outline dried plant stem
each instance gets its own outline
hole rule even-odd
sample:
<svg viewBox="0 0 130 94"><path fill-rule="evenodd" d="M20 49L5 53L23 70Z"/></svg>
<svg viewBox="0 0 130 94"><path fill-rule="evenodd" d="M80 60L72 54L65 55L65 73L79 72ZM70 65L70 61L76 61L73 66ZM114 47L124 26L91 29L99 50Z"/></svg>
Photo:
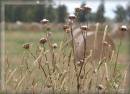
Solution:
<svg viewBox="0 0 130 94"><path fill-rule="evenodd" d="M113 76L115 76L117 68L117 62L119 54L119 51L122 44L122 40L120 39L118 47L116 56L115 60L114 69Z"/></svg>

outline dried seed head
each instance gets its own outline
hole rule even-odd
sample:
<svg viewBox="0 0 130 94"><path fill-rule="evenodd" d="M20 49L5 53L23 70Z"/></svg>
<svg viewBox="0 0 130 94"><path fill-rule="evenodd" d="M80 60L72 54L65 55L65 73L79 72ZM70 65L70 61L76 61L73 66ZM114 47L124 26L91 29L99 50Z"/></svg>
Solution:
<svg viewBox="0 0 130 94"><path fill-rule="evenodd" d="M85 12L89 13L91 12L91 8L87 5L84 5L86 6L83 6L83 11L87 11Z"/></svg>
<svg viewBox="0 0 130 94"><path fill-rule="evenodd" d="M47 41L47 39L45 38L41 38L39 42L41 44L45 44Z"/></svg>
<svg viewBox="0 0 130 94"><path fill-rule="evenodd" d="M46 19L44 19L40 21L42 24L47 24L49 21Z"/></svg>
<svg viewBox="0 0 130 94"><path fill-rule="evenodd" d="M127 31L128 30L127 26L123 25L120 27L121 31Z"/></svg>
<svg viewBox="0 0 130 94"><path fill-rule="evenodd" d="M69 28L69 26L68 25L64 25L63 28L65 30Z"/></svg>
<svg viewBox="0 0 130 94"><path fill-rule="evenodd" d="M65 32L68 33L72 30L69 29L66 29Z"/></svg>
<svg viewBox="0 0 130 94"><path fill-rule="evenodd" d="M101 84L100 83L97 87L98 90L103 90L104 88L105 87Z"/></svg>
<svg viewBox="0 0 130 94"><path fill-rule="evenodd" d="M75 8L75 12L79 12L83 9L81 8L77 8L79 7Z"/></svg>
<svg viewBox="0 0 130 94"><path fill-rule="evenodd" d="M27 44L23 44L23 48L25 49L29 49L31 44L29 43L25 43Z"/></svg>
<svg viewBox="0 0 130 94"><path fill-rule="evenodd" d="M83 30L88 30L88 26L81 26L80 29Z"/></svg>
<svg viewBox="0 0 130 94"><path fill-rule="evenodd" d="M103 44L104 46L108 46L108 42L106 41L104 41Z"/></svg>
<svg viewBox="0 0 130 94"><path fill-rule="evenodd" d="M69 15L69 17L70 20L75 20L76 18L77 17L73 14Z"/></svg>
<svg viewBox="0 0 130 94"><path fill-rule="evenodd" d="M51 88L52 86L53 85L49 84L48 83L47 88Z"/></svg>
<svg viewBox="0 0 130 94"><path fill-rule="evenodd" d="M57 43L55 43L51 46L55 49L58 47Z"/></svg>

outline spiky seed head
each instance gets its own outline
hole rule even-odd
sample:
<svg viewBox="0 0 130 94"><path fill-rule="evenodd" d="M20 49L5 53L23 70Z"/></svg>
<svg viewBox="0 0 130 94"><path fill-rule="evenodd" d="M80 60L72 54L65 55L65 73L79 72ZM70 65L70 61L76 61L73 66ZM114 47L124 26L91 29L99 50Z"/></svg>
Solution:
<svg viewBox="0 0 130 94"><path fill-rule="evenodd" d="M69 15L69 17L70 20L75 20L76 18L77 17L73 14Z"/></svg>
<svg viewBox="0 0 130 94"><path fill-rule="evenodd" d="M41 38L39 42L41 44L45 44L47 41L47 39L45 38Z"/></svg>
<svg viewBox="0 0 130 94"><path fill-rule="evenodd" d="M88 26L81 26L80 29L83 30L88 30Z"/></svg>
<svg viewBox="0 0 130 94"><path fill-rule="evenodd" d="M55 49L58 47L57 43L55 43L51 46Z"/></svg>
<svg viewBox="0 0 130 94"><path fill-rule="evenodd" d="M40 21L42 24L47 24L49 21L46 19L44 19Z"/></svg>
<svg viewBox="0 0 130 94"><path fill-rule="evenodd" d="M24 44L23 45L24 50L25 49L29 49L31 44L30 43L26 43Z"/></svg>
<svg viewBox="0 0 130 94"><path fill-rule="evenodd" d="M120 27L121 31L127 31L128 29L126 25L123 25Z"/></svg>
<svg viewBox="0 0 130 94"><path fill-rule="evenodd" d="M87 5L84 5L86 6L83 6L83 11L87 11L85 12L89 13L91 12L91 8Z"/></svg>

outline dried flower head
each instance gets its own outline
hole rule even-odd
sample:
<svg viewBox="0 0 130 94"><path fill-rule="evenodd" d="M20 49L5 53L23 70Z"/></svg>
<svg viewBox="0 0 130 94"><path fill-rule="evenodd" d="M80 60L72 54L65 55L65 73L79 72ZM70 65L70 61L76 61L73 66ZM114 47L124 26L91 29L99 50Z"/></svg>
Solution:
<svg viewBox="0 0 130 94"><path fill-rule="evenodd" d="M76 18L77 17L73 14L69 15L69 17L70 20L75 20Z"/></svg>
<svg viewBox="0 0 130 94"><path fill-rule="evenodd" d="M39 42L41 44L45 44L47 42L47 38L41 38Z"/></svg>
<svg viewBox="0 0 130 94"><path fill-rule="evenodd" d="M79 12L83 9L81 8L77 8L79 7L75 8L75 12Z"/></svg>
<svg viewBox="0 0 130 94"><path fill-rule="evenodd" d="M127 26L123 25L120 27L121 31L127 31L128 30Z"/></svg>
<svg viewBox="0 0 130 94"><path fill-rule="evenodd" d="M87 11L85 12L90 13L91 12L91 8L87 5L85 5L84 7L83 5L83 9L82 7L83 11Z"/></svg>
<svg viewBox="0 0 130 94"><path fill-rule="evenodd" d="M100 83L97 87L98 90L103 90L104 88L105 87L101 84Z"/></svg>
<svg viewBox="0 0 130 94"><path fill-rule="evenodd" d="M55 50L58 46L57 43L53 43L55 44L52 44L52 46Z"/></svg>
<svg viewBox="0 0 130 94"><path fill-rule="evenodd" d="M106 41L104 41L103 44L104 46L108 46L108 42Z"/></svg>
<svg viewBox="0 0 130 94"><path fill-rule="evenodd" d="M25 49L29 49L31 45L31 43L25 43L27 44L23 44L23 48Z"/></svg>
<svg viewBox="0 0 130 94"><path fill-rule="evenodd" d="M80 29L83 30L88 30L88 26L81 26Z"/></svg>
<svg viewBox="0 0 130 94"><path fill-rule="evenodd" d="M68 25L64 25L63 28L65 30L69 28L69 26Z"/></svg>
<svg viewBox="0 0 130 94"><path fill-rule="evenodd" d="M68 33L72 30L69 29L66 29L65 32Z"/></svg>
<svg viewBox="0 0 130 94"><path fill-rule="evenodd" d="M47 24L49 21L46 19L44 19L40 21L42 24Z"/></svg>

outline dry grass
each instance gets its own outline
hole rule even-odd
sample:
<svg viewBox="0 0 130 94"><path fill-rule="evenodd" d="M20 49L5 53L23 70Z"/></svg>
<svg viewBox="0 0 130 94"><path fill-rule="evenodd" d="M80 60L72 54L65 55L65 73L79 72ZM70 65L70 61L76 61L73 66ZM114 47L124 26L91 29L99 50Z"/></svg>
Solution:
<svg viewBox="0 0 130 94"><path fill-rule="evenodd" d="M89 55L87 58L84 62L84 64L81 70L81 66L74 64L74 56L71 44L64 46L65 42L67 42L66 37L62 37L67 33L53 32L52 34L52 38L47 41L48 42L43 45L39 44L39 40L42 36L46 37L46 33L30 33L30 31L26 37L25 35L25 31L24 33L18 32L8 32L6 36L7 41L6 45L7 49L6 66L6 89L14 93L17 92L31 92L34 94L37 92L41 92L58 93L60 92L69 93L77 92L77 84L78 82L79 93L92 92L109 92L114 90L114 91L118 92L122 87L123 75L124 71L123 73L124 68L118 64L113 62L115 61L115 57L113 57L111 61L107 62L102 60L96 63L94 62L90 62L89 59ZM29 48L31 49L26 49L22 48L22 44L26 42L33 43L33 45ZM58 44L58 48L52 48L52 46L51 45L56 42ZM116 70L116 74L114 71L114 64L117 64ZM15 39L11 36L15 36ZM63 40L59 42L58 40ZM19 34L20 35L15 35L15 34ZM17 53L13 53L11 52L16 52ZM12 42L10 39L12 38ZM21 41L23 42L18 42ZM19 44L14 44L17 43ZM78 76L78 81L77 79Z"/></svg>

